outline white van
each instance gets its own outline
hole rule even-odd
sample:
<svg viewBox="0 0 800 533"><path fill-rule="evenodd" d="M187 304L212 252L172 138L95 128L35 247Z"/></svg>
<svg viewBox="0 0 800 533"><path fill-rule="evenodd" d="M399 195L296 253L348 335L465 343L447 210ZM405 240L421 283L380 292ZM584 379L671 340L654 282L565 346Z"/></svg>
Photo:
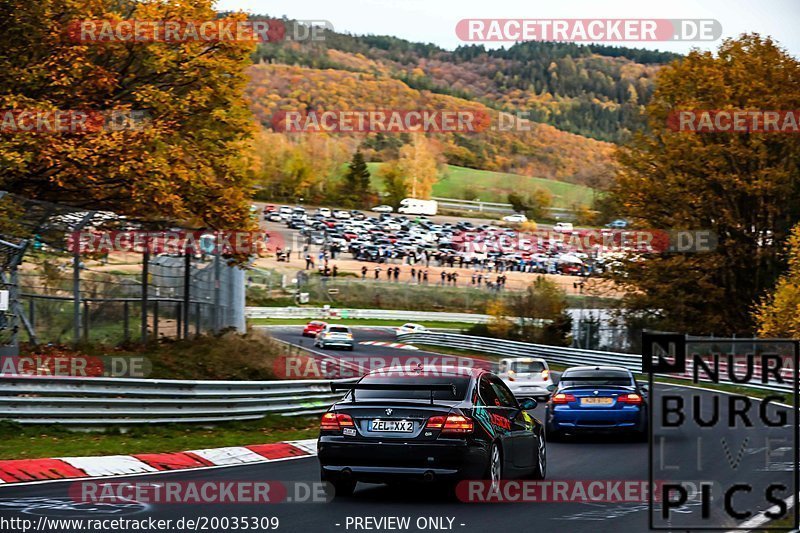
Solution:
<svg viewBox="0 0 800 533"><path fill-rule="evenodd" d="M415 215L436 215L438 211L438 202L434 200L425 200L410 198L405 198L400 202L400 206L397 213L401 213Z"/></svg>

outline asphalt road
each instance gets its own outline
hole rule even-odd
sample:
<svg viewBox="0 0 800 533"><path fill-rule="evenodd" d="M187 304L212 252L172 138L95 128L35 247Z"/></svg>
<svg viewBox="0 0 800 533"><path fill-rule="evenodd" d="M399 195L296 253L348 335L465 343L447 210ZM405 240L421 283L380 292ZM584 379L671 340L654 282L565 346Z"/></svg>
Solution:
<svg viewBox="0 0 800 533"><path fill-rule="evenodd" d="M113 506L79 505L71 501L68 492L73 481L35 485L0 487L0 520L19 517L37 520L40 515L65 518L112 517L169 519L211 517L278 517L281 523L277 530L290 532L387 531L387 527L357 528L352 524L357 517L411 517L408 530L503 531L636 532L649 530L647 502L615 503L577 502L553 503L534 502L478 504L453 501L427 486L393 487L359 484L354 497L326 503L232 504L117 504ZM779 495L788 498L793 486L793 468L791 452L792 420L780 427L765 428L758 420L758 403L748 412L755 428L701 427L687 414L686 424L680 428L655 430L655 480L714 480L708 511L715 527L736 527L746 518L733 519L724 511L725 501L723 492L735 483L747 483L753 491L736 493L731 501L736 510L763 511L772 505L764 500L767 485L780 482L788 488ZM548 444L548 480L648 480L648 445L615 438L594 437ZM171 480L192 481L280 481L285 483L318 481L318 464L315 457L266 464L133 477L129 481L161 483ZM657 518L657 525L682 531L701 524L702 501L696 494L664 521ZM701 402L700 412L707 421L712 416L712 394L670 385L659 385L651 394L651 400L662 394L679 395L691 406L693 395ZM393 348L359 345L352 355L391 355L405 352ZM391 339L391 333L375 328L357 330L357 340ZM297 341L298 328L272 329L277 337ZM417 524L418 518L440 517L444 526L439 528ZM727 425L726 395L721 397L721 425ZM771 417L784 410L773 406L765 412ZM541 418L544 409L540 406L532 414ZM222 531L227 529L218 525L208 531ZM52 531L77 531L76 527Z"/></svg>

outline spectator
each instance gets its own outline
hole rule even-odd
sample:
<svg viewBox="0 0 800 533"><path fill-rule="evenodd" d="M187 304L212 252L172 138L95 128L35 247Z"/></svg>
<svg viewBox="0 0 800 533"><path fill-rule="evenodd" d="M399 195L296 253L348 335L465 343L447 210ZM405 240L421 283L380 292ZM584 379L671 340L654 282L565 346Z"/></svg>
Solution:
<svg viewBox="0 0 800 533"><path fill-rule="evenodd" d="M382 269L379 265L374 268L374 272L375 280L378 280L379 278L380 273Z"/></svg>
<svg viewBox="0 0 800 533"><path fill-rule="evenodd" d="M427 285L429 281L429 271L426 269L423 274L423 283Z"/></svg>
<svg viewBox="0 0 800 533"><path fill-rule="evenodd" d="M410 272L411 276L411 280L412 282L415 281L416 277L416 269L413 267L412 267Z"/></svg>
<svg viewBox="0 0 800 533"><path fill-rule="evenodd" d="M441 285L444 286L446 282L447 273L443 270L440 274L441 281Z"/></svg>
<svg viewBox="0 0 800 533"><path fill-rule="evenodd" d="M337 265L334 265L332 269L332 275L335 279L338 275L338 269Z"/></svg>
<svg viewBox="0 0 800 533"><path fill-rule="evenodd" d="M306 254L305 257L306 264L305 269L307 270L310 268L314 269L314 263L312 258L310 254Z"/></svg>
<svg viewBox="0 0 800 533"><path fill-rule="evenodd" d="M394 269L394 281L397 282L399 278L400 272L400 267L396 266Z"/></svg>
<svg viewBox="0 0 800 533"><path fill-rule="evenodd" d="M361 267L362 280L365 280L366 278L367 273L368 269L366 265L365 265Z"/></svg>

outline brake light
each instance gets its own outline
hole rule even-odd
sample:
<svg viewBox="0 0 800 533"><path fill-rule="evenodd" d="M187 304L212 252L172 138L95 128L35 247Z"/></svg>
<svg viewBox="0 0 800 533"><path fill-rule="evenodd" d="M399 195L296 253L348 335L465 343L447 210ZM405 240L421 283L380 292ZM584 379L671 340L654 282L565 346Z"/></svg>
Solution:
<svg viewBox="0 0 800 533"><path fill-rule="evenodd" d="M617 402L635 405L638 405L642 403L642 397L638 394L633 393L621 395L617 397Z"/></svg>
<svg viewBox="0 0 800 533"><path fill-rule="evenodd" d="M347 414L331 412L327 412L322 417L320 424L320 429L323 431L337 431L341 429L341 427L353 427L354 423L351 416Z"/></svg>
<svg viewBox="0 0 800 533"><path fill-rule="evenodd" d="M474 429L473 421L469 418L461 415L449 415L447 416L435 416L430 418L426 424L426 429L441 430L442 434L462 434L471 433Z"/></svg>
<svg viewBox="0 0 800 533"><path fill-rule="evenodd" d="M509 381L515 381L515 377L516 373L514 370L509 370L508 373L508 377Z"/></svg>
<svg viewBox="0 0 800 533"><path fill-rule="evenodd" d="M547 381L549 378L549 370L546 369L541 372L541 376L544 381Z"/></svg>
<svg viewBox="0 0 800 533"><path fill-rule="evenodd" d="M570 402L575 402L575 396L571 394L557 393L559 394L554 395L551 400L553 404L566 404Z"/></svg>

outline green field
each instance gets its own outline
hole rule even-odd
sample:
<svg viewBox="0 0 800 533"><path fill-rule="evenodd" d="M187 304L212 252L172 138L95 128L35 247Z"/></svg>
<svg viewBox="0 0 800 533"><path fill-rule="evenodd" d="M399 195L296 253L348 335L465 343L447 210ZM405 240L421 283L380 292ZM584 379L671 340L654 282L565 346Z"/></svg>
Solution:
<svg viewBox="0 0 800 533"><path fill-rule="evenodd" d="M473 191L480 201L506 203L508 194L512 192L524 193L533 191L538 188L547 189L553 196L553 208L570 208L577 204L591 205L593 192L589 187L551 180L514 174L473 169L451 165L447 165L433 190L433 196L460 199L476 199L464 197L466 192ZM379 191L383 191L383 184L376 174L382 163L368 163L373 185Z"/></svg>

